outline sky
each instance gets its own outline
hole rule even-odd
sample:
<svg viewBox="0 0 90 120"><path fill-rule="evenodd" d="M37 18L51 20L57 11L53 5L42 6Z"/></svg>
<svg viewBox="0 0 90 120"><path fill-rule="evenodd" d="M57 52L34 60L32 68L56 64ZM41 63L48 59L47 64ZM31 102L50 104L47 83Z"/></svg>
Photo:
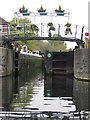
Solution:
<svg viewBox="0 0 90 120"><path fill-rule="evenodd" d="M62 6L62 10L63 8L66 12L70 12L70 21L74 24L80 25L84 25L87 26L88 24L88 4L89 0L1 0L0 7L0 16L7 20L7 21L12 19L12 16L13 18L15 12L19 10L20 7L22 7L23 3L27 9L28 8L29 11L37 11L41 5L42 4L44 8L45 8L49 11L53 11L52 12L60 5Z"/></svg>
<svg viewBox="0 0 90 120"><path fill-rule="evenodd" d="M22 7L23 3L27 9L32 12L38 12L36 11L40 8L41 4L42 4L45 9L49 12L54 12L55 9L58 8L59 5L61 5L62 9L64 9L66 13L69 12L70 12L70 22L74 25L84 26L88 26L88 3L90 0L1 0L0 7L0 16L6 20L8 21L12 20L13 16L14 18L14 13L17 12L19 12L19 8ZM59 22L61 19L62 18L59 18ZM67 19L65 18L64 18L62 19Z"/></svg>

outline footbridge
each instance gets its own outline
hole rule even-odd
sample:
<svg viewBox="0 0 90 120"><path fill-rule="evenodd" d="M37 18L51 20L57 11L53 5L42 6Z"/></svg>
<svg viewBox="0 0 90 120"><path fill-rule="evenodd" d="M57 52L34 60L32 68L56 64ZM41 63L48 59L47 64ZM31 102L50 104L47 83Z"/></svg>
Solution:
<svg viewBox="0 0 90 120"><path fill-rule="evenodd" d="M31 24L30 23L26 23L26 26L24 23L24 25L22 24L19 26L15 28L14 29L12 32L12 26L9 31L10 32L4 33L5 32L1 33L2 39L4 43L8 42L19 41L37 40L38 41L43 40L47 40L62 41L75 42L79 45L83 43L84 39L84 35L86 31L87 33L88 28L83 26L73 26L73 25L70 27L65 27L65 25L60 24L56 24L49 26L49 28L47 27L47 23L39 23L37 26L38 30L34 31L32 31L31 26ZM48 24L52 24L50 23L52 22L48 23Z"/></svg>
<svg viewBox="0 0 90 120"><path fill-rule="evenodd" d="M84 35L84 33L88 31L88 27L76 25L72 25L69 20L70 16L70 12L65 12L65 10L57 10L57 9L53 12L47 12L46 9L42 9L42 5L39 10L37 12L33 12L26 10L28 11L22 11L22 7L20 10L19 8L19 13L17 12L14 13L15 20L14 21L12 24L10 24L8 28L4 28L6 27L4 26L3 30L0 31L0 35L2 36L2 39L4 43L7 42L19 41L36 40L51 40L64 41L75 42L79 45L83 43ZM31 20L27 22L23 21L25 20L23 19L22 18L23 22L20 22L20 18L24 17L26 18L27 16L31 18L32 17L38 20L35 21L34 19L32 24L31 21ZM57 18L57 16L60 17L68 18L68 20L62 21L61 21L62 19L61 18L54 21L55 20L50 20L49 22L47 17L53 18ZM1 32L4 31L5 33Z"/></svg>
<svg viewBox="0 0 90 120"><path fill-rule="evenodd" d="M6 37L2 38L6 41L13 41L11 42L16 41L21 41L34 40L39 40L37 41L42 40L50 40L59 41L63 41L76 42L78 44L82 43L81 42L81 39L76 38L62 37L15 37L11 38L13 37L7 37L9 38Z"/></svg>

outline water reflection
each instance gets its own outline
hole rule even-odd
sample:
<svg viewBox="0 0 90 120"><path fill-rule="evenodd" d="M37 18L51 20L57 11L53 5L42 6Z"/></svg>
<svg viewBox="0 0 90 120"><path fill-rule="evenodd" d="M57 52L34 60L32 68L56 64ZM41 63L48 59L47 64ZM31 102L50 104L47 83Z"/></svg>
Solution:
<svg viewBox="0 0 90 120"><path fill-rule="evenodd" d="M61 76L57 75L47 75L45 76L44 85L44 94L47 98L47 96L56 97L72 97L73 95L73 76L69 76L59 75Z"/></svg>
<svg viewBox="0 0 90 120"><path fill-rule="evenodd" d="M24 73L19 75L17 78L17 80L12 78L8 79L9 78L5 79L5 84L3 80L3 84L6 89L5 91L4 89L4 95L8 95L3 97L4 107L5 105L7 106L3 108L5 109L3 110L18 111L28 111L33 110L50 111L67 112L71 111L75 111L76 109L74 104L72 100L72 86L73 80L70 79L73 79L68 77L62 76L53 76L53 80L51 76L49 76L49 80L47 76L46 79L43 79L43 77L41 73L42 72L38 70L36 74L33 70L33 72L28 74ZM48 94L47 96L47 92L48 90ZM9 90L8 88L9 86Z"/></svg>
<svg viewBox="0 0 90 120"><path fill-rule="evenodd" d="M12 104L17 102L19 107L22 103L25 103L26 104L31 96L27 97L25 96L27 91L28 95L32 90L31 84L32 86L36 84L35 80L34 79L37 77L35 76L39 76L37 75L41 73L41 72L42 71L37 69L37 71L33 71L33 69L30 73L30 71L25 73L25 71L22 72L22 75L20 72L19 76L15 77L14 73L12 76L1 77L0 80L0 111L9 111L13 109L12 106ZM25 87L28 86L30 87ZM30 82L30 86L29 84ZM33 83L32 81L33 80Z"/></svg>
<svg viewBox="0 0 90 120"><path fill-rule="evenodd" d="M33 110L52 111L67 112L72 111L82 111L82 110L86 111L90 111L90 102L89 104L90 98L90 93L89 95L90 87L90 82L86 81L81 81L74 79L73 81L73 76L65 76L59 75L61 76L55 75L47 75L43 77L41 73L41 70L37 70L36 72L34 71L31 72L26 74L26 72L24 75L24 72L17 77L17 80L15 77L11 76L4 77L0 79L0 93L3 93L1 94L0 95L0 110L17 111L28 111Z"/></svg>
<svg viewBox="0 0 90 120"><path fill-rule="evenodd" d="M73 100L76 106L78 112L79 111L83 110L86 111L90 111L90 82L88 81L83 81L85 80L79 81L81 80L74 79L73 95Z"/></svg>
<svg viewBox="0 0 90 120"><path fill-rule="evenodd" d="M23 71L22 74L19 74L18 79L18 85L17 89L18 87L18 91L13 97L13 99L11 105L11 111L20 111L22 108L22 111L24 107L25 109L25 106L29 105L30 101L31 102L33 91L33 86L37 85L37 81L40 79L41 75L42 74L40 69L37 69L37 71L31 70L33 71L29 71L27 72Z"/></svg>
<svg viewBox="0 0 90 120"><path fill-rule="evenodd" d="M89 89L90 83L88 82L83 81L79 81L75 79L73 81L73 77L67 76L48 75L43 78L41 71L37 70L36 74L34 71L33 71L29 73L21 74L17 77L17 81L13 76L9 76L0 80L0 89L2 93L2 96L0 96L0 101L1 99L2 105L0 107L3 106L4 108L3 110L17 111L15 112L21 111L26 114L26 110L29 114L27 115L31 116L30 115L31 110L33 115L36 111L36 114L42 112L40 113L44 113L44 117L48 117L46 118L49 119L52 117L57 116L64 119L64 115L69 116L70 112L75 112L77 106L77 111L86 110L90 110L89 99L90 101L89 94ZM35 116L35 113L33 117L37 117L39 115ZM76 115L80 115L78 113L78 111ZM77 118L80 119L80 117ZM73 119L75 118L70 118Z"/></svg>
<svg viewBox="0 0 90 120"><path fill-rule="evenodd" d="M12 100L13 96L14 93L16 89L13 87L15 85L15 81L14 81L12 76L8 76L6 77L0 78L0 84L1 88L0 86L1 90L0 88L1 93L0 96L0 100L2 101L1 106L2 106L1 110L8 110L9 112L10 108L10 104Z"/></svg>

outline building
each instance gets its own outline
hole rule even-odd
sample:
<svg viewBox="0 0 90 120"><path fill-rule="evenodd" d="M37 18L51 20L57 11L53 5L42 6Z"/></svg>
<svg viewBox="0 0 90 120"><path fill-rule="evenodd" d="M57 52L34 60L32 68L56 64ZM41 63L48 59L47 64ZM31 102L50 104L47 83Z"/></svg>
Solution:
<svg viewBox="0 0 90 120"><path fill-rule="evenodd" d="M3 35L8 35L9 33L9 23L1 17L0 18L0 34Z"/></svg>

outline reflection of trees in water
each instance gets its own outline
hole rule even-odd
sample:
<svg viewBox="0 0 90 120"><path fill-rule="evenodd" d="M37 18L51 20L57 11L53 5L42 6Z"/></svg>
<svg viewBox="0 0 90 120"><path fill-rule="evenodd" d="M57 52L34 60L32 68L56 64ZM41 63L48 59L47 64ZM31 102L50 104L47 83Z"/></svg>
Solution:
<svg viewBox="0 0 90 120"><path fill-rule="evenodd" d="M33 72L33 70L29 71L27 71L27 73L25 72L23 70L22 74L20 74L18 82L19 88L18 92L13 99L11 108L12 112L14 110L15 112L16 109L19 110L19 108L25 108L25 106L30 104L32 98L33 88L37 83L38 85L37 81L38 83L38 77L40 77L41 71L41 69L37 69L37 71L34 70ZM29 73L28 75L28 72L30 72Z"/></svg>
<svg viewBox="0 0 90 120"><path fill-rule="evenodd" d="M15 92L14 88L15 82L13 76L5 76L7 77L3 77L2 80L2 88L1 89L2 93L1 91L2 97L0 99L2 102L3 111L4 110L10 110L10 104L12 100L13 96L14 91Z"/></svg>
<svg viewBox="0 0 90 120"><path fill-rule="evenodd" d="M26 86L23 86L25 87L20 88L18 93L16 95L12 102L12 110L15 110L13 109L17 108L20 109L18 108L23 108L30 103L30 101L32 97L33 86L28 86L30 87ZM15 105L17 106L14 106Z"/></svg>
<svg viewBox="0 0 90 120"><path fill-rule="evenodd" d="M16 103L14 102L19 103L20 103L20 102L24 104L20 106L22 106L26 105L30 100L32 97L32 95L29 95L32 93L33 87L36 83L37 85L37 83L36 79L39 74L41 73L41 69L39 68L36 69L38 70L34 70L34 67L29 69L28 71L27 66L24 70L23 69L21 73L20 71L18 78L17 76L15 79L14 74L11 76L3 77L1 81L2 81L1 87L2 86L1 90L2 96L0 98L1 103L4 108L2 109L6 111L6 110L10 110L11 104L11 102ZM27 90L27 85L28 85L28 89ZM36 67L35 64L34 66ZM26 95L29 94L28 96ZM27 83L31 83L29 84Z"/></svg>
<svg viewBox="0 0 90 120"><path fill-rule="evenodd" d="M48 96L57 97L72 97L73 95L73 76L67 77L69 76L61 75L54 75L50 74L52 75L48 74L50 75L46 74L45 73L44 80L44 95L46 96L50 95Z"/></svg>

